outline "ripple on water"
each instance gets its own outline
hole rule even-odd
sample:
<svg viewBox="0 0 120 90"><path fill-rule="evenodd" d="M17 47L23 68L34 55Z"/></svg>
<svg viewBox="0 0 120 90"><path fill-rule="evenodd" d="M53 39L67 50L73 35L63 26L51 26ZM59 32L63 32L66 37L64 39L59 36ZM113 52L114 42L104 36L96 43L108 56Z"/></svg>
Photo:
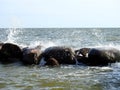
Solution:
<svg viewBox="0 0 120 90"><path fill-rule="evenodd" d="M27 90L25 89L34 90L38 89L53 90L68 90L66 89L73 90L107 90L113 88L113 90L115 90L118 88L120 88L120 75L118 71L119 71L119 65L117 66L99 67L80 66L69 65L69 66L53 67L48 67L30 66L24 66L0 65L0 72L1 70L0 79L0 89L19 90Z"/></svg>

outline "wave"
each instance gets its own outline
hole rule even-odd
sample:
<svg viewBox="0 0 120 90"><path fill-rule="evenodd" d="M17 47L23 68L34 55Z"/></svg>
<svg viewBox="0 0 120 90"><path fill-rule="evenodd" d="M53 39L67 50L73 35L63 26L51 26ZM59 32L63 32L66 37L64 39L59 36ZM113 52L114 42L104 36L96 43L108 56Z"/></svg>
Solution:
<svg viewBox="0 0 120 90"><path fill-rule="evenodd" d="M6 35L6 40L3 42L8 42L17 44L24 47L34 47L38 45L39 45L43 46L43 50L44 49L51 46L69 46L75 48L75 49L85 47L112 47L120 49L119 41L112 41L111 42L112 38L116 38L116 40L118 40L116 36L115 36L118 32L117 30L114 36L114 33L111 33L111 31L108 32L108 30L102 29L70 29L69 31L65 29L60 30L55 29L55 30L50 29L46 30L48 29L43 30L39 29L32 29L16 28L5 29Z"/></svg>

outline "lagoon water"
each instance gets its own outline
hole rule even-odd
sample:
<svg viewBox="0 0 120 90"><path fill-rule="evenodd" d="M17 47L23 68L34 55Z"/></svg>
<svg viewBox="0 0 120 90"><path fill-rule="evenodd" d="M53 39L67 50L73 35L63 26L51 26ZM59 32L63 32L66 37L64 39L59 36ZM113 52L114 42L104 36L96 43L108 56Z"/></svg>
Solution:
<svg viewBox="0 0 120 90"><path fill-rule="evenodd" d="M15 64L8 64L6 65L0 64L0 90L120 90L120 63L115 63L108 66L100 67L83 66L69 65L63 65L59 67L42 67L33 65L29 66L23 66L17 63L13 63ZM0 31L0 41L3 42L7 42L14 43L20 46L24 47L28 46L30 47L34 47L38 45L43 45L42 50L43 50L48 47L53 46L68 46L73 48L74 49L78 49L84 47L113 47L119 49L120 49L120 29L118 28L1 28Z"/></svg>

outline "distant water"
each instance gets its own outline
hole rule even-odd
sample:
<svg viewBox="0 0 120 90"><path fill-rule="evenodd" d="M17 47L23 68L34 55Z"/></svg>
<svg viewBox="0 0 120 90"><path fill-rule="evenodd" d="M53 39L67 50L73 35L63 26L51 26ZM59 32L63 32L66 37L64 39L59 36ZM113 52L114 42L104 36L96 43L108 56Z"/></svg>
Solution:
<svg viewBox="0 0 120 90"><path fill-rule="evenodd" d="M27 66L22 66L18 64L12 64L4 65L0 64L0 90L120 90L120 63L115 63L110 66L102 67L77 66L73 65L50 68L52 67ZM120 28L37 28L8 28L1 28L0 31L0 42L9 42L14 43L20 46L25 47L25 46L34 47L38 45L42 45L43 47L42 48L43 50L48 47L53 46L68 46L77 49L84 47L113 47L119 49L120 49Z"/></svg>

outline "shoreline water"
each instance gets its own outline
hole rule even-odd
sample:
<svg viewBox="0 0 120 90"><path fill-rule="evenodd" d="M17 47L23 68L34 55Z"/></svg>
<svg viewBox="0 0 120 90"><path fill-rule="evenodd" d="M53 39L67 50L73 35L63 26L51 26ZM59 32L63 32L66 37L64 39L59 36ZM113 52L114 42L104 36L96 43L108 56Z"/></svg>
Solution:
<svg viewBox="0 0 120 90"><path fill-rule="evenodd" d="M59 67L54 68L50 67L29 66L20 66L16 64L14 64L4 65L0 64L0 73L1 71L0 78L0 89L7 90L23 90L27 89L32 90L40 89L45 90L67 90L65 89L74 90L103 90L119 90L120 88L120 72L120 63L115 63L109 66L99 67L80 66L68 65L69 66L64 65ZM103 28L88 29L69 29L69 32L68 29L40 29L14 29L10 28L12 29L0 29L0 41L5 42L15 43L16 44L24 47L26 46L33 47L40 44L44 46L44 48L51 46L59 45L60 46L69 46L73 48L78 49L84 47L116 47L114 48L120 49L120 29L118 28L107 28L101 29Z"/></svg>

